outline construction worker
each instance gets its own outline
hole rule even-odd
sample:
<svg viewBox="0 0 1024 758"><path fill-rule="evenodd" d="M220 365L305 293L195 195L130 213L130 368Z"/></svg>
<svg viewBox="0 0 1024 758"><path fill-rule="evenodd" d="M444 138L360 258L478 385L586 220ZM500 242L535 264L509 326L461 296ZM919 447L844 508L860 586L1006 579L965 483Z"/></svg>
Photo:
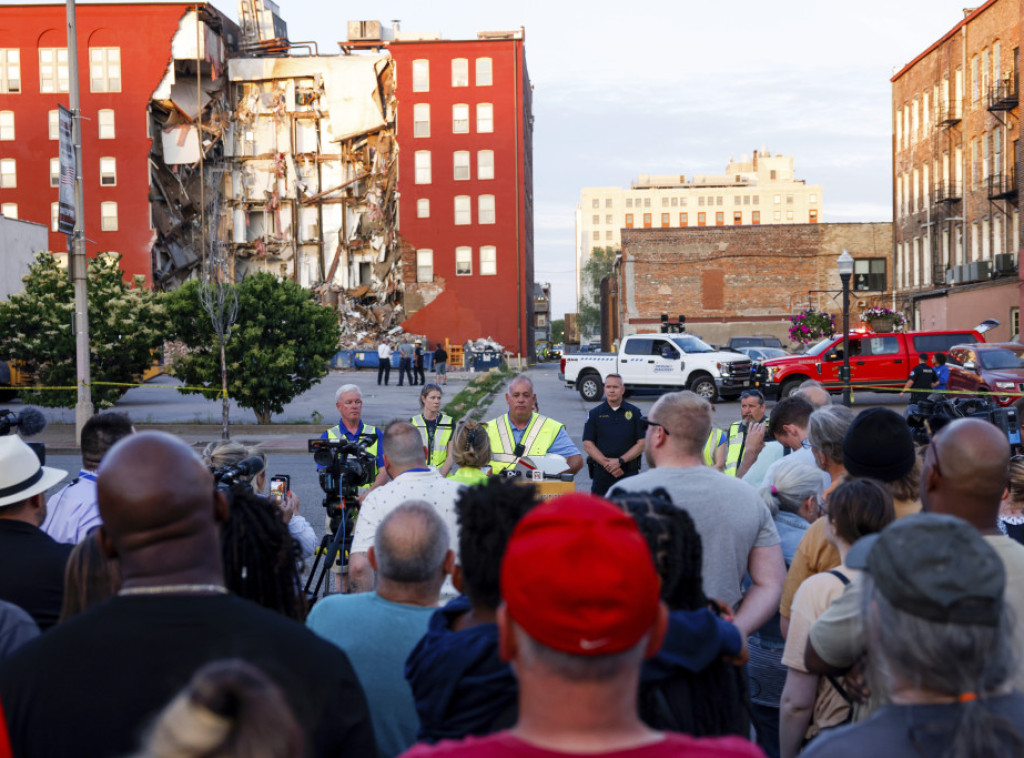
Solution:
<svg viewBox="0 0 1024 758"><path fill-rule="evenodd" d="M419 400L422 412L411 419L412 425L416 427L423 438L428 465L435 467L446 477L452 466L448 448L452 436L454 424L450 416L440 412L442 397L441 387L436 384L427 384L422 387Z"/></svg>
<svg viewBox="0 0 1024 758"><path fill-rule="evenodd" d="M568 435L563 425L534 411L536 399L532 381L523 374L512 379L505 397L509 409L507 413L486 423L492 450L491 473L498 473L515 465L519 458L535 455L555 454L564 456L568 463L568 471L575 474L583 467L583 457Z"/></svg>
<svg viewBox="0 0 1024 758"><path fill-rule="evenodd" d="M750 390L742 393L740 402L741 420L730 424L724 473L731 476L737 476L738 467L742 458L747 433L751 424L758 424L766 421L765 397L759 390Z"/></svg>

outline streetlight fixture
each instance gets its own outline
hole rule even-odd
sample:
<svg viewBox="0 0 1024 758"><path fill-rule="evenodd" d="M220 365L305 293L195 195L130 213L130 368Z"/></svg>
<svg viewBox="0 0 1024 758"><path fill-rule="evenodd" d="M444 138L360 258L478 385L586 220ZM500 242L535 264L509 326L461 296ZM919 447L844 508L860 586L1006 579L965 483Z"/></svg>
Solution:
<svg viewBox="0 0 1024 758"><path fill-rule="evenodd" d="M837 266L842 285L843 311L843 360L844 364L841 371L843 386L842 403L848 407L852 405L852 394L850 382L849 319L850 293L850 281L854 267L854 259L845 248L837 261Z"/></svg>

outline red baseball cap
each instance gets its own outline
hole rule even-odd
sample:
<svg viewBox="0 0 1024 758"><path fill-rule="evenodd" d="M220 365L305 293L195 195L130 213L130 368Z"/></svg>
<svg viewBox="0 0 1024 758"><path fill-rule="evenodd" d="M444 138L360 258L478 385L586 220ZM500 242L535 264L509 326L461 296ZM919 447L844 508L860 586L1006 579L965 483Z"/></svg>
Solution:
<svg viewBox="0 0 1024 758"><path fill-rule="evenodd" d="M574 493L555 498L533 509L519 522L507 546L501 569L501 592L509 615L532 639L551 648L576 655L601 656L621 652L635 646L654 626L658 615L660 583L648 546L632 518L604 499L581 493Z"/></svg>

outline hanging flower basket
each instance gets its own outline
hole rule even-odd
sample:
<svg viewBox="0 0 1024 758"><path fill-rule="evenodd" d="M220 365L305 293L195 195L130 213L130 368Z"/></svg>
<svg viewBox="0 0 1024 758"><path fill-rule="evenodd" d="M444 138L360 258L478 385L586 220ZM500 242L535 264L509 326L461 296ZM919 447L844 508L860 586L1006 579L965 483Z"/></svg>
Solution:
<svg viewBox="0 0 1024 758"><path fill-rule="evenodd" d="M809 345L825 337L832 337L835 332L835 316L808 308L795 316L791 317L791 326L789 330L789 336L792 341L802 346Z"/></svg>
<svg viewBox="0 0 1024 758"><path fill-rule="evenodd" d="M905 326L906 320L903 314L897 311L892 310L883 306L876 306L867 310L860 315L861 321L869 325L872 331L878 333L888 333L901 329Z"/></svg>

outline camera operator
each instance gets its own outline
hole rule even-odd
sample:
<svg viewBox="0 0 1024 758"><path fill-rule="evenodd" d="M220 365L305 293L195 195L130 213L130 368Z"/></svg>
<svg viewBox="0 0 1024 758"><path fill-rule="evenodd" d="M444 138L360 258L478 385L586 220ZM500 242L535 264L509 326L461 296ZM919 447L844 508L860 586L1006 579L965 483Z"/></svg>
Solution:
<svg viewBox="0 0 1024 758"><path fill-rule="evenodd" d="M369 483L360 487L360 494L364 495L370 490L388 481L388 477L385 469L381 441L382 435L381 430L374 426L362 423L361 416L363 403L361 389L355 384L343 384L336 392L336 406L340 416L339 423L322 434L321 439L335 440L346 439L352 442L360 442L363 435L376 435L376 440L366 447L367 452L375 456L375 469Z"/></svg>

